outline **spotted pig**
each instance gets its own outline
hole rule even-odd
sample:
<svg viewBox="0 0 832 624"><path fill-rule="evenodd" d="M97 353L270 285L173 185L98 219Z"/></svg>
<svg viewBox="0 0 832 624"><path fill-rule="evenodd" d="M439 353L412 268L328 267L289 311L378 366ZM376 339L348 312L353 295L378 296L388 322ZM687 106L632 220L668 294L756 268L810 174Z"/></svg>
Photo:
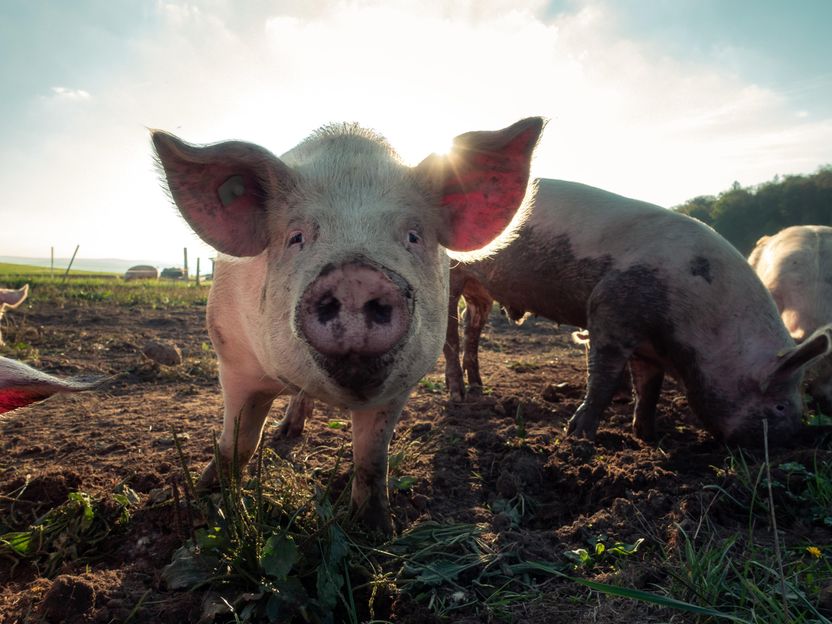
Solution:
<svg viewBox="0 0 832 624"><path fill-rule="evenodd" d="M600 419L611 400L625 367L629 366L636 398L633 422L635 434L646 439L655 437L655 409L665 374L670 374L682 382L691 408L710 432L726 440L747 444L761 444L763 421L767 420L771 439L784 440L798 428L802 413L800 385L804 370L830 350L830 328L822 327L797 345L786 329L770 295L741 254L705 224L678 213L581 184L541 178L530 195L531 213L515 240L496 255L474 262L457 264L452 268L448 334L445 349L447 382L453 399L461 399L464 391L457 322L457 301L463 293L467 300L464 363L471 384L481 384L477 360L477 342L493 299L499 301L514 320L528 313L589 330L588 378L585 398L568 424L568 433L593 439Z"/></svg>

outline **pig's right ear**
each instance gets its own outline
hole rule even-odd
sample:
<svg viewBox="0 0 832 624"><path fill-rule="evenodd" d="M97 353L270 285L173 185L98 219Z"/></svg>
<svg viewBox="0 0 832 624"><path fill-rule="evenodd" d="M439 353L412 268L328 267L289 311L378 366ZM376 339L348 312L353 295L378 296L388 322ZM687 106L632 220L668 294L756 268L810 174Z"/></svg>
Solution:
<svg viewBox="0 0 832 624"><path fill-rule="evenodd" d="M189 144L170 134L160 131L152 131L152 141L172 198L186 221L201 238L220 252L237 257L258 255L266 248L269 238L266 207L268 202L281 201L293 183L293 175L290 169L266 149L250 143L232 141L203 146Z"/></svg>
<svg viewBox="0 0 832 624"><path fill-rule="evenodd" d="M532 116L499 131L468 132L455 138L450 152L445 155L432 154L416 167L416 172L440 196L442 221L439 232L439 242L450 250L464 252L474 251L486 246L502 233L510 223L525 197L528 184L531 157L544 126L544 119Z"/></svg>
<svg viewBox="0 0 832 624"><path fill-rule="evenodd" d="M832 324L820 328L798 345L779 354L773 369L761 382L760 386L763 393L774 382L787 379L795 375L804 369L810 367L823 357L827 356L832 350Z"/></svg>

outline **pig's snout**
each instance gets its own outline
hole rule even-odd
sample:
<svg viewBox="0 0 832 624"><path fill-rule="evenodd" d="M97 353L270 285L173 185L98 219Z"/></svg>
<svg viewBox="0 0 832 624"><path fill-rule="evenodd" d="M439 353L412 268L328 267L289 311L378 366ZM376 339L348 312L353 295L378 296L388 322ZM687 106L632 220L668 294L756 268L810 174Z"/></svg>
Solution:
<svg viewBox="0 0 832 624"><path fill-rule="evenodd" d="M330 358L351 357L376 357L387 353L400 341L409 327L413 306L412 291L404 279L397 275L360 262L352 262L336 267L327 267L308 287L302 298L300 308L300 328L309 343L319 354Z"/></svg>

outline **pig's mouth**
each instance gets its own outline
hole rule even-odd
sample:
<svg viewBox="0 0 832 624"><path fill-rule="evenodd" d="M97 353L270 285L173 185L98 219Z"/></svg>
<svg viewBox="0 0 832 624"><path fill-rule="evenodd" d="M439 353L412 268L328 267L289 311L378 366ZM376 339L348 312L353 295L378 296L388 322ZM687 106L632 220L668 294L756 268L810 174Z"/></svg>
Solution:
<svg viewBox="0 0 832 624"><path fill-rule="evenodd" d="M357 353L349 353L342 355L327 355L316 352L313 356L318 364L337 385L349 391L355 400L364 401L369 400L381 387L388 378L395 359L397 348L380 355L365 355Z"/></svg>

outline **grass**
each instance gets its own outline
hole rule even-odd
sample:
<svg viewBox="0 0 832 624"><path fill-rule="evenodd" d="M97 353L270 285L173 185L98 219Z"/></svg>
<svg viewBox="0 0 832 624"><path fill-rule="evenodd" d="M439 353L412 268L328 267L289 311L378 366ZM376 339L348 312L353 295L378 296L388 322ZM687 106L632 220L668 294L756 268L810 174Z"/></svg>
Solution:
<svg viewBox="0 0 832 624"><path fill-rule="evenodd" d="M771 546L746 540L738 535L730 535L720 539L715 532L698 541L679 528L682 540L667 569L673 580L666 590L668 594L677 598L712 606L740 621L755 624L811 622L828 623L828 619L819 612L816 605L819 596L832 577L832 570L827 554L816 555L805 548L795 548L786 550L782 576ZM785 597L781 591L781 583L786 588Z"/></svg>
<svg viewBox="0 0 832 624"><path fill-rule="evenodd" d="M123 306L133 306L138 305L153 309L164 309L194 306L204 306L207 302L208 288L204 283L198 286L191 282L171 280L137 280L125 281L119 278L103 279L99 274L95 276L76 278L65 280L60 277L50 277L45 275L3 276L3 286L9 288L18 288L27 283L30 285L29 301L48 301L55 305L74 303L90 304L107 303Z"/></svg>
<svg viewBox="0 0 832 624"><path fill-rule="evenodd" d="M208 503L207 522L177 553L163 575L170 587L208 590L207 608L224 612L236 622L274 621L359 622L377 618L394 596L402 596L450 622L459 614L474 612L493 621L514 621L520 603L527 607L540 599L555 578L613 598L641 602L692 615L697 622L731 621L749 624L829 623L816 604L832 580L832 562L828 546L786 547L782 561L774 557L771 536L760 529L764 519L749 525L749 533L722 535L704 515L694 536L679 527L676 545L656 544L642 555L643 538L627 544L601 535L589 539L588 547L565 551L548 561L532 560L488 537L489 525L427 522L414 524L395 539L379 544L353 524L348 510L348 486L339 491L331 486L333 472L325 475L286 461L267 451L261 454L255 477L245 484L226 480L221 494ZM644 564L651 559L657 575L670 580L649 591L581 578L594 573L626 579L630 559ZM412 441L402 434L391 452L391 488L430 440ZM768 480L742 456L731 456L732 474L722 473L739 488L767 488ZM819 465L793 494L811 499L818 506L825 504L824 468ZM491 512L509 515L515 529L524 515L534 515L534 506L521 495L510 501L495 501ZM758 495L768 506L749 505L746 510L764 516L770 513L773 495ZM730 485L710 490L713 497L726 498Z"/></svg>
<svg viewBox="0 0 832 624"><path fill-rule="evenodd" d="M163 309L193 306L204 306L207 302L208 289L203 281L199 286L192 282L173 280L134 280L126 281L116 274L71 269L69 279L64 279L64 269L56 269L51 276L49 268L6 263L0 263L0 278L5 288L18 288L28 283L30 287L30 301L47 300L56 305L71 303L108 303L124 306L138 305L155 309Z"/></svg>
<svg viewBox="0 0 832 624"><path fill-rule="evenodd" d="M55 268L53 272L47 267L42 267L10 263L0 263L0 275L4 280L10 278L26 278L32 276L37 276L42 277L52 275L56 277L63 276L66 270L65 268ZM82 275L111 277L111 274L91 271L86 271L73 269L68 273L75 276Z"/></svg>
<svg viewBox="0 0 832 624"><path fill-rule="evenodd" d="M13 504L7 514L0 515L0 557L12 561L12 570L25 560L32 563L42 576L52 577L68 563L93 559L103 553L101 547L105 539L115 532L124 529L129 522L131 512L139 500L137 494L126 485L120 485L112 495L100 498L94 498L83 492L71 492L64 503L47 511L26 527L16 527ZM25 484L19 491L3 497L14 503L25 493Z"/></svg>

